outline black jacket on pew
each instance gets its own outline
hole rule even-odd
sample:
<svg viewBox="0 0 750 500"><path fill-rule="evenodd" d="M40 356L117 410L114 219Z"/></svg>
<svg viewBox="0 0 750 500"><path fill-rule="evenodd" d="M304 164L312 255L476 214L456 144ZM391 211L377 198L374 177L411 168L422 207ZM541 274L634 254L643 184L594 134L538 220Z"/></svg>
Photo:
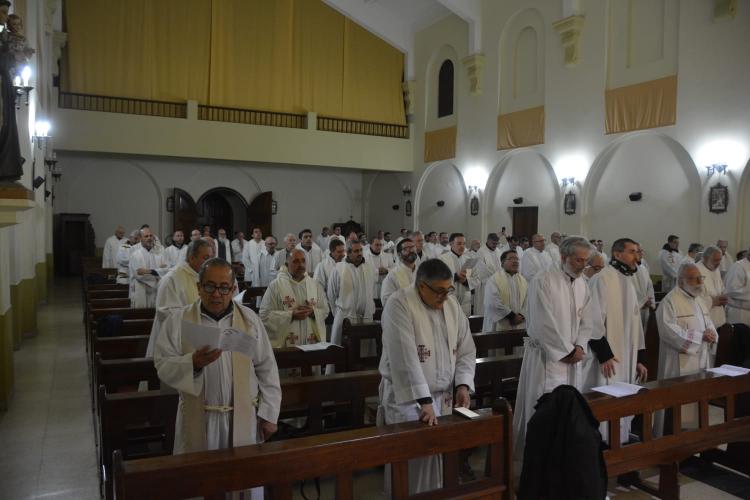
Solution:
<svg viewBox="0 0 750 500"><path fill-rule="evenodd" d="M573 386L563 385L538 399L534 414L528 422L523 464L518 495L518 500L547 499L605 499L607 490L607 472L602 452L603 448L598 421L594 418L586 400Z"/></svg>

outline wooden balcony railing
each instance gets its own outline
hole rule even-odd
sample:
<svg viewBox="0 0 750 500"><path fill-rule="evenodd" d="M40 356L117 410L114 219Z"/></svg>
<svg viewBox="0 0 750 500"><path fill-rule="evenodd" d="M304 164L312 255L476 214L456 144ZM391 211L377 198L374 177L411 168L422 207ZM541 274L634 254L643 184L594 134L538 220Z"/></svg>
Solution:
<svg viewBox="0 0 750 500"><path fill-rule="evenodd" d="M59 108L69 109L130 114L176 118L187 118L187 104L183 103L105 96L64 92L59 93Z"/></svg>
<svg viewBox="0 0 750 500"><path fill-rule="evenodd" d="M317 121L317 129L323 131L368 135L396 138L409 139L409 129L408 125L389 124L383 123L352 120L322 116L318 116Z"/></svg>
<svg viewBox="0 0 750 500"><path fill-rule="evenodd" d="M201 120L227 122L266 126L307 129L307 115L233 108L198 105L198 119Z"/></svg>

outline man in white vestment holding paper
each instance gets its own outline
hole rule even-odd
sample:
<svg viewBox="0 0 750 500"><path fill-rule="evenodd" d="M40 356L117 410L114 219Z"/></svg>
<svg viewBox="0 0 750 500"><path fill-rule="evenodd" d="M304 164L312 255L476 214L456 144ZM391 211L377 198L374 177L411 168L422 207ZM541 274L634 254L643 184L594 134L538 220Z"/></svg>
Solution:
<svg viewBox="0 0 750 500"><path fill-rule="evenodd" d="M502 268L501 257L501 252L497 251L500 239L496 233L490 233L487 237L485 245L481 246L477 252L478 256L482 261L487 271L487 278L489 278ZM476 315L484 315L484 299L486 291L487 279L480 281L478 288L474 289L473 304L473 313Z"/></svg>
<svg viewBox="0 0 750 500"><path fill-rule="evenodd" d="M382 239L374 238L365 253L365 258L371 266L373 266L377 276L375 286L374 297L380 297L382 283L389 270L394 266L393 254L383 252Z"/></svg>
<svg viewBox="0 0 750 500"><path fill-rule="evenodd" d="M347 242L347 255L345 259L335 265L329 280L327 293L330 304L334 305L334 319L331 331L331 342L338 345L342 345L342 332L344 319L348 319L353 322L372 321L375 310L374 296L375 270L364 260L362 244L358 239ZM364 355L375 355L374 343L363 342L361 347ZM329 367L328 372L332 372L332 367Z"/></svg>
<svg viewBox="0 0 750 500"><path fill-rule="evenodd" d="M102 268L109 269L117 267L117 254L120 247L124 241L125 229L121 226L117 226L113 235L106 240L103 250L102 259Z"/></svg>
<svg viewBox="0 0 750 500"><path fill-rule="evenodd" d="M203 263L211 258L213 250L210 243L202 239L190 243L187 247L186 260L181 262L162 278L158 287L155 304L156 314L153 322L146 354L146 357L152 357L161 327L171 313L195 302L199 298L198 281L198 273Z"/></svg>
<svg viewBox="0 0 750 500"><path fill-rule="evenodd" d="M709 308L709 313L716 329L717 330L727 322L725 307L728 301L723 280L721 275L720 266L723 256L721 250L716 246L709 246L704 249L701 262L696 265L704 279L703 285L704 289L703 298Z"/></svg>
<svg viewBox="0 0 750 500"><path fill-rule="evenodd" d="M231 264L222 259L214 258L205 262L199 273L199 300L171 314L163 326L154 353L154 360L158 375L163 382L180 391L175 430L174 453L179 454L236 447L255 444L269 438L276 430L281 401L281 391L277 367L272 348L262 322L252 310L232 301L232 294L236 286ZM215 347L193 345L182 335L183 323L192 323L217 329L217 333L230 329L244 336L247 352L222 351ZM251 498L263 498L263 488L254 488Z"/></svg>
<svg viewBox="0 0 750 500"><path fill-rule="evenodd" d="M401 240L396 247L397 251L398 263L389 272L382 284L380 297L383 308L387 301L392 294L399 289L406 288L414 283L416 275L418 257L416 251L416 245L409 237Z"/></svg>
<svg viewBox="0 0 750 500"><path fill-rule="evenodd" d="M590 352L583 361L587 379L584 385L585 389L617 382L635 384L647 381L647 370L644 364L645 358L645 340L638 299L631 277L636 273L638 246L634 240L627 238L620 238L612 244L612 259L610 264L592 278L589 284L600 318L593 323L603 329L603 337L589 341ZM620 418L620 438L622 444L628 442L632 417Z"/></svg>
<svg viewBox="0 0 750 500"><path fill-rule="evenodd" d="M346 255L346 244L337 238L331 238L328 244L328 250L327 254L321 263L316 267L313 278L319 282L325 292L328 288L328 282L334 267L339 262L341 262ZM335 307L335 304L328 304L329 308ZM326 293L326 302L328 302L327 295Z"/></svg>
<svg viewBox="0 0 750 500"><path fill-rule="evenodd" d="M162 254L155 249L154 238L150 229L147 227L141 230L141 247L134 250L130 257L129 266L131 298L131 308L146 308L155 306L157 289L159 281L169 270L169 266Z"/></svg>
<svg viewBox="0 0 750 500"><path fill-rule="evenodd" d="M422 263L418 269L415 284L394 292L388 300L383 313L383 352L379 367L382 377L380 385L380 403L378 409L378 425L415 421L420 421L428 425L437 425L437 417L451 414L453 407L470 407L470 393L473 389L476 354L467 319L460 305L450 292L453 285L453 272L440 259L431 259ZM442 459L437 455L408 461L409 494L414 494L442 487ZM386 479L390 476L386 469Z"/></svg>
<svg viewBox="0 0 750 500"><path fill-rule="evenodd" d="M527 280L519 273L519 260L517 254L514 250L506 250L501 256L501 267L485 282L483 332L487 333L491 332L526 328L526 323L527 292L528 288Z"/></svg>
<svg viewBox="0 0 750 500"><path fill-rule="evenodd" d="M461 306L466 316L471 315L471 291L475 289L479 284L487 271L483 264L480 264L478 259L471 259L465 251L465 236L461 233L452 233L449 237L450 250L440 255L439 259L443 261L454 274L454 282L452 294L454 295Z"/></svg>
<svg viewBox="0 0 750 500"><path fill-rule="evenodd" d="M727 309L727 320L731 323L741 323L750 326L750 250L745 257L731 265L725 277L725 281L726 293L728 298Z"/></svg>
<svg viewBox="0 0 750 500"><path fill-rule="evenodd" d="M128 238L125 239L118 249L116 255L118 273L116 280L117 284L130 284L130 276L129 265L130 257L134 247L140 243L140 230L136 229L129 234Z"/></svg>
<svg viewBox="0 0 750 500"><path fill-rule="evenodd" d="M660 303L656 311L656 317L660 341L659 348L658 380L667 379L695 373L712 366L712 358L716 352L718 335L710 316L710 309L702 298L704 294L704 278L695 264L686 263L679 265L677 285ZM683 405L682 424L683 428L694 428L698 425L696 405ZM664 411L655 413L654 431L656 435L662 435Z"/></svg>
<svg viewBox="0 0 750 500"><path fill-rule="evenodd" d="M586 354L589 341L594 333L594 319L595 309L589 288L580 276L593 248L585 238L572 235L561 242L560 249L562 264L560 268L554 267L541 271L529 285L528 296L527 337L524 342L524 353L513 420L514 447L513 458L515 473L520 474L522 466L527 423L534 413L537 400L545 393L550 392L560 385L572 385L579 390L583 390L583 378L582 361Z"/></svg>
<svg viewBox="0 0 750 500"><path fill-rule="evenodd" d="M531 240L532 246L523 252L521 259L521 273L529 283L536 274L553 266L551 255L545 251L546 241L544 236L540 234L533 234Z"/></svg>
<svg viewBox="0 0 750 500"><path fill-rule="evenodd" d="M302 250L295 249L288 255L286 265L279 272L275 280L270 283L262 300L259 313L273 347L278 348L318 343L326 340L326 328L325 321L329 311L325 292L319 282L306 273L305 254Z"/></svg>

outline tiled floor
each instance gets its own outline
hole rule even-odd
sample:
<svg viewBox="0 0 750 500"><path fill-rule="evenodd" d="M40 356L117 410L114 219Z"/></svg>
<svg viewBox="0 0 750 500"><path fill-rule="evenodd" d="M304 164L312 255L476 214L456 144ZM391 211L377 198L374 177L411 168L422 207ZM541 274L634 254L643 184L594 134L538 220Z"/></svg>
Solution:
<svg viewBox="0 0 750 500"><path fill-rule="evenodd" d="M33 498L86 500L99 498L97 464L85 352L80 293L76 280L69 280L50 289L49 304L39 308L38 335L24 340L20 350L15 352L15 392L8 412L0 414L0 498L11 500Z"/></svg>
<svg viewBox="0 0 750 500"><path fill-rule="evenodd" d="M0 500L12 500L29 498L90 500L99 499L96 451L85 352L80 293L77 280L71 279L51 286L49 304L39 309L38 335L25 340L20 350L15 353L15 393L8 413L0 413ZM738 498L681 475L681 499L725 499ZM354 483L358 498L369 499L384 498L381 470L362 473ZM636 490L626 491L610 481L610 498L625 499L644 499L650 496ZM325 478L322 482L322 498L333 498L333 481ZM307 495L315 497L314 486L310 481L306 489ZM483 464L477 463L473 466L480 471ZM297 489L294 498L302 498ZM650 478L647 472L642 477Z"/></svg>

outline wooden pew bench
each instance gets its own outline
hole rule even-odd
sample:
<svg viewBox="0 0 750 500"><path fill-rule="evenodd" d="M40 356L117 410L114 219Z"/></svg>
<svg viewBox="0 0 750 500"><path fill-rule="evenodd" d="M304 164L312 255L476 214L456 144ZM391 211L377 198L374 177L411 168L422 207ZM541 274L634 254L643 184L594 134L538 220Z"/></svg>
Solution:
<svg viewBox="0 0 750 500"><path fill-rule="evenodd" d="M315 367L319 368L318 373L324 373L326 365L331 364L336 367L336 372L342 372L346 371L346 362L347 358L345 349L336 345L331 345L324 350L304 351L296 347L280 348L274 349L274 353L278 368L281 370L286 369L298 369L302 377L312 376Z"/></svg>
<svg viewBox="0 0 750 500"><path fill-rule="evenodd" d="M487 333L476 333L472 334L476 349L476 353L477 358L488 357L490 350L503 350L505 355L512 355L514 348L523 346L523 339L526 335L526 330L520 329L503 331Z"/></svg>
<svg viewBox="0 0 750 500"><path fill-rule="evenodd" d="M123 288L121 289L112 289L90 290L86 293L86 297L88 300L99 299L126 298L128 298L128 288Z"/></svg>
<svg viewBox="0 0 750 500"><path fill-rule="evenodd" d="M114 458L116 498L125 500L172 499L202 496L209 499L225 498L223 493L267 485L274 499L291 499L293 485L301 480L336 475L336 499L354 499L354 472L392 463L392 499L413 498L408 495L408 460L436 453L443 454L444 484L442 489L428 493L429 498L497 498L509 500L512 496L511 444L512 416L507 402L496 414L484 410L481 419L469 420L454 416L441 417L439 425L430 427L414 422L355 430L225 450L139 460L124 461L118 451ZM489 475L469 483L459 484L458 468L460 450L488 445L490 450Z"/></svg>
<svg viewBox="0 0 750 500"><path fill-rule="evenodd" d="M502 397L513 403L515 399L523 356L519 354L477 358L474 381L475 387L474 397L477 409L491 406L498 397Z"/></svg>
<svg viewBox="0 0 750 500"><path fill-rule="evenodd" d="M343 321L342 334L342 343L347 355L347 370L352 371L375 369L378 367L382 350L382 331L380 322L376 321L368 322L352 322L347 319ZM362 356L361 352L362 342L373 340L376 345L376 353L372 356Z"/></svg>
<svg viewBox="0 0 750 500"><path fill-rule="evenodd" d="M129 308L131 303L130 299L126 297L122 298L103 298L89 299L87 305L89 310L99 309L114 308Z"/></svg>
<svg viewBox="0 0 750 500"><path fill-rule="evenodd" d="M469 321L469 325L471 333L478 333L482 332L483 322L484 321L483 316L476 315L472 315L468 317Z"/></svg>
<svg viewBox="0 0 750 500"><path fill-rule="evenodd" d="M104 360L115 359L132 358L145 357L150 335L128 335L113 337L95 337L94 342L94 352L100 355L100 359Z"/></svg>

